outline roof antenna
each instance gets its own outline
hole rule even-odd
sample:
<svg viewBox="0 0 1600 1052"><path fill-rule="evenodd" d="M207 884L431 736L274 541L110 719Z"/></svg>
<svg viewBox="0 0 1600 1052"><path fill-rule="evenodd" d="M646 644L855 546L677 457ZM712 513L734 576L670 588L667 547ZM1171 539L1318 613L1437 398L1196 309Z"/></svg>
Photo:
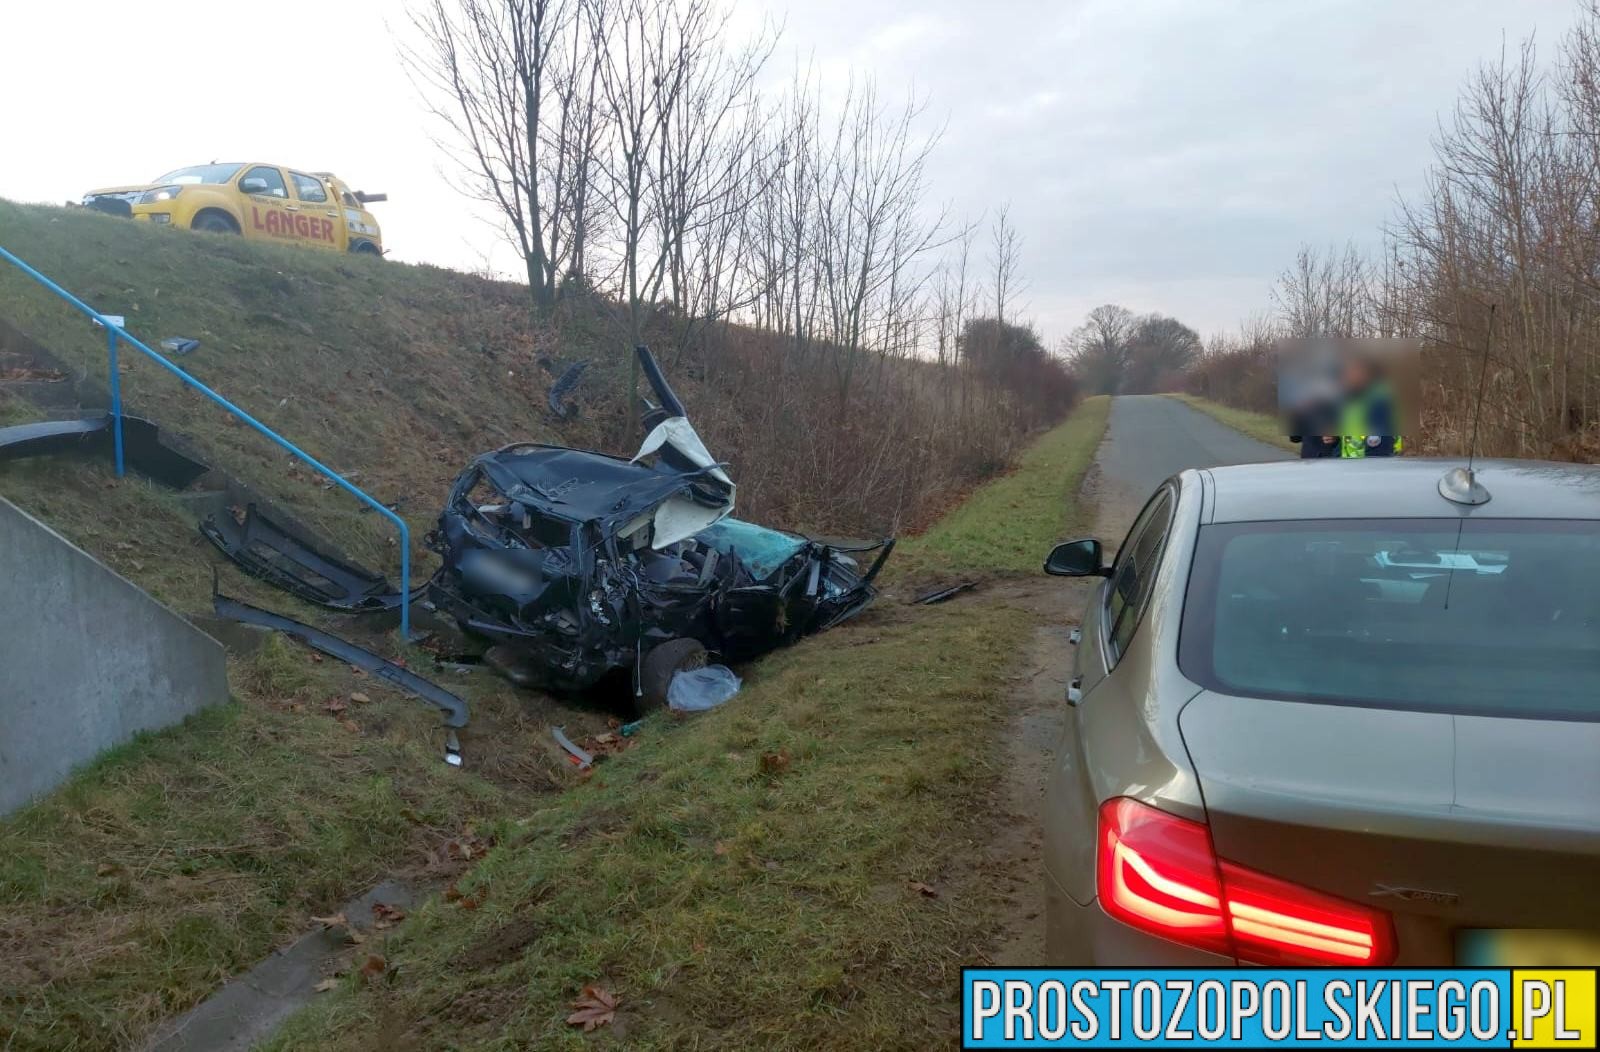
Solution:
<svg viewBox="0 0 1600 1052"><path fill-rule="evenodd" d="M1491 499L1491 494L1475 479L1474 464L1483 399L1485 394L1497 305L1491 302L1478 390L1473 416L1467 466L1455 468L1447 472L1438 482L1438 491L1446 500L1463 505L1474 506L1485 504Z"/></svg>

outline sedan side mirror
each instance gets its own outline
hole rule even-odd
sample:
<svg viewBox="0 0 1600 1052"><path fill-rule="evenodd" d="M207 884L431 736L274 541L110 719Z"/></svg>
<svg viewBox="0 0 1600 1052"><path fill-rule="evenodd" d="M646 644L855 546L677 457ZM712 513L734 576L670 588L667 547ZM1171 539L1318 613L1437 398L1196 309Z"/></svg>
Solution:
<svg viewBox="0 0 1600 1052"><path fill-rule="evenodd" d="M1044 564L1044 572L1051 575L1075 577L1092 576L1109 576L1111 568L1104 566L1101 542L1095 539L1082 539L1060 543L1053 548Z"/></svg>
<svg viewBox="0 0 1600 1052"><path fill-rule="evenodd" d="M265 195L268 191L268 186L265 180L258 178L246 178L238 185L242 193L256 195Z"/></svg>

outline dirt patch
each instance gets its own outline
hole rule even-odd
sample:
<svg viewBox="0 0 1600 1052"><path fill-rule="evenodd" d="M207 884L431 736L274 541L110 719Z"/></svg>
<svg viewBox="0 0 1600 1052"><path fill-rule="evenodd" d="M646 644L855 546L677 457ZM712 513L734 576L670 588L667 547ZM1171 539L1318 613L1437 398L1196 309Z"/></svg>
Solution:
<svg viewBox="0 0 1600 1052"><path fill-rule="evenodd" d="M1036 627L1021 655L1012 686L1012 701L1003 746L1005 763L1003 784L997 790L996 835L989 845L984 867L992 884L1003 892L1000 931L988 956L996 965L1038 966L1044 962L1042 818L1044 789L1066 716L1065 692L1074 656L1069 638L1091 586L1085 583L1042 580L1011 585L1012 599L1036 615Z"/></svg>
<svg viewBox="0 0 1600 1052"><path fill-rule="evenodd" d="M538 937L541 929L532 918L520 918L506 924L453 959L451 964L460 969L474 971L492 968L508 963L516 958L522 949Z"/></svg>

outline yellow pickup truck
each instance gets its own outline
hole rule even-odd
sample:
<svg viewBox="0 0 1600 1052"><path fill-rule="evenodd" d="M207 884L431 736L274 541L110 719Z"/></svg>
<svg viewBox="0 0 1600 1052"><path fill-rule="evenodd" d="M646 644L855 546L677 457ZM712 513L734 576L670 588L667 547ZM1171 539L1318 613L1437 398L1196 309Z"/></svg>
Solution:
<svg viewBox="0 0 1600 1052"><path fill-rule="evenodd" d="M277 165L261 163L213 163L177 169L149 183L92 190L83 197L81 205L112 215L181 228L381 256L383 250L380 226L365 205L386 200L386 195L353 191L328 172L309 173Z"/></svg>

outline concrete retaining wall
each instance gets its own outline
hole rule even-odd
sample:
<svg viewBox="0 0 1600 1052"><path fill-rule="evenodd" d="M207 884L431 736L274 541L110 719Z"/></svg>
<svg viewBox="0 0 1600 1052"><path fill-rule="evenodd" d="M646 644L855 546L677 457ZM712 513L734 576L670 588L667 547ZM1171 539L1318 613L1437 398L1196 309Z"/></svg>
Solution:
<svg viewBox="0 0 1600 1052"><path fill-rule="evenodd" d="M223 647L38 520L0 497L0 815L9 812L59 785L72 771L141 731L163 728L228 698Z"/></svg>

